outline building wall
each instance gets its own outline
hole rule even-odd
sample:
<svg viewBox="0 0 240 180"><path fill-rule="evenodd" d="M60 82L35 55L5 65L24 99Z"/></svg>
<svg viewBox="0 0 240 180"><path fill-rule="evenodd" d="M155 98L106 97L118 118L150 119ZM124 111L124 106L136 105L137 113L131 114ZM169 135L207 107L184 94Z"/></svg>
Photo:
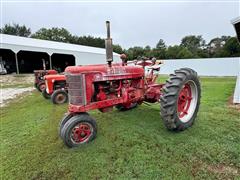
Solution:
<svg viewBox="0 0 240 180"><path fill-rule="evenodd" d="M164 63L161 68L160 74L168 74L173 73L175 69L180 69L178 68L186 67L194 69L200 76L237 76L233 99L233 103L240 103L240 57L236 57L238 58L219 58L199 59L191 59L171 60L165 60Z"/></svg>
<svg viewBox="0 0 240 180"><path fill-rule="evenodd" d="M26 46L21 46L21 47L13 45L4 44L4 48L6 49L10 49L16 52L20 51L18 50L27 51L45 52L48 53L50 55L54 53L67 54L72 55L75 57L76 61L76 65L85 65L90 63L93 64L105 63L106 62L106 58L105 54L94 53L86 52L81 52L65 50L52 49L46 48L41 48L41 51L40 49L36 47L32 47L30 48ZM115 62L119 62L120 60L120 56L116 54L114 56L114 60Z"/></svg>
<svg viewBox="0 0 240 180"><path fill-rule="evenodd" d="M193 69L198 72L199 75L206 76L237 76L240 71L240 57L236 57L238 58L216 58L196 59L190 59L168 60L164 60L164 64L162 65L160 73L163 74L168 74L173 73L175 69L178 69L184 67L188 67Z"/></svg>

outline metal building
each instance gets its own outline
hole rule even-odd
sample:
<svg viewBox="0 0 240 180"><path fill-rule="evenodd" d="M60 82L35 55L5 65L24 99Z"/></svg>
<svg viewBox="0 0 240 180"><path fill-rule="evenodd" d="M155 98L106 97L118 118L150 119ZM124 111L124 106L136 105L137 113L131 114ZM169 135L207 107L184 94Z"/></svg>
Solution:
<svg viewBox="0 0 240 180"><path fill-rule="evenodd" d="M239 69L236 83L234 94L233 99L233 103L237 103L240 104L240 62L238 66ZM232 23L236 31L237 37L239 41L240 44L240 16L238 17L233 20L232 19Z"/></svg>
<svg viewBox="0 0 240 180"><path fill-rule="evenodd" d="M96 64L105 63L106 59L106 55L105 49L79 45L43 40L36 39L16 36L3 34L0 34L0 56L5 67L9 73L13 72L20 73L31 73L35 70L39 69L43 69L43 66L46 66L46 69L57 69L60 71L64 71L65 67L71 65L77 65ZM114 53L114 61L119 63L120 59L119 54Z"/></svg>

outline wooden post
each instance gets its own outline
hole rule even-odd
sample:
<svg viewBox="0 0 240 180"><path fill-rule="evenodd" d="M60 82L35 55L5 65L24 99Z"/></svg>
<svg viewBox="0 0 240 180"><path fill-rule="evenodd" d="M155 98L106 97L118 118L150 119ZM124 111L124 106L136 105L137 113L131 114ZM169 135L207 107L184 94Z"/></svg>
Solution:
<svg viewBox="0 0 240 180"><path fill-rule="evenodd" d="M15 57L16 65L17 74L19 74L19 70L18 61L17 53L15 53Z"/></svg>

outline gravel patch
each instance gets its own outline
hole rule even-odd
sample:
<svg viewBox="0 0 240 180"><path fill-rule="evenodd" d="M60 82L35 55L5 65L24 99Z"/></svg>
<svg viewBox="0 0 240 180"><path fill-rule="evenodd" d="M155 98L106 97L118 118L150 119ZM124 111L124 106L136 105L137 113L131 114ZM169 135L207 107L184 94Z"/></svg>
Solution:
<svg viewBox="0 0 240 180"><path fill-rule="evenodd" d="M2 107L6 105L9 101L10 100L16 98L17 96L22 94L28 92L28 93L34 90L34 88L33 87L30 87L26 88L2 88L0 92L1 97L0 98L0 106Z"/></svg>
<svg viewBox="0 0 240 180"><path fill-rule="evenodd" d="M14 74L9 74L11 75L1 75L0 77L0 81L1 87L6 87L7 89L10 85L11 87L12 89L15 86L20 86L33 85L34 79L34 75L32 74L22 74L18 75Z"/></svg>

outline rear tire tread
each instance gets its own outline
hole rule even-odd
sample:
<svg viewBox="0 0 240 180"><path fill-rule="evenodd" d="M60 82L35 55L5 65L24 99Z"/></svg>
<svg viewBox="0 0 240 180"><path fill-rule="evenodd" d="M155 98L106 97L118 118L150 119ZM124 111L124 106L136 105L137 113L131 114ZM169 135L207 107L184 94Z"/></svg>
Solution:
<svg viewBox="0 0 240 180"><path fill-rule="evenodd" d="M196 118L200 103L201 92L200 83L198 79L197 73L193 70L189 68L182 68L178 70L174 70L175 74L170 74L170 77L162 89L162 94L160 98L160 109L161 107L160 113L162 117L164 123L167 129L177 131L181 131L191 126L194 122L195 118ZM198 93L198 100L194 113L189 122L184 123L179 120L177 113L177 107L178 95L181 88L188 80L190 80L194 81L197 87Z"/></svg>

